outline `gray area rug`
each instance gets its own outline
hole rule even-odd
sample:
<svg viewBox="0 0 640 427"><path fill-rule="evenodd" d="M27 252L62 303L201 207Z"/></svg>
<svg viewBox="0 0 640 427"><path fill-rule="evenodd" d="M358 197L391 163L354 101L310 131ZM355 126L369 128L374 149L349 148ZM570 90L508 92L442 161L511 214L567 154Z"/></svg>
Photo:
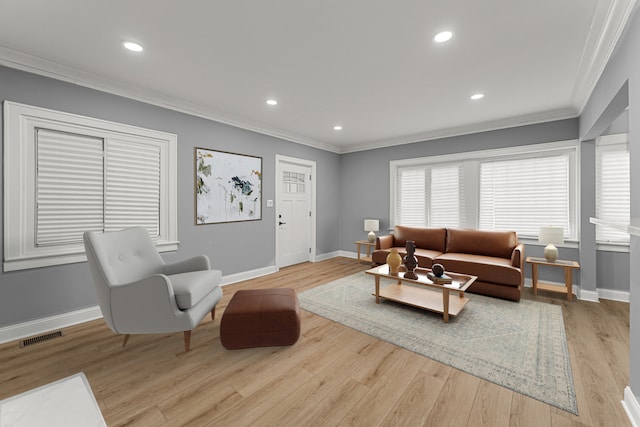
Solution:
<svg viewBox="0 0 640 427"><path fill-rule="evenodd" d="M577 415L577 407L561 307L522 299L519 303L473 294L466 294L470 301L459 315L451 318L448 324L443 323L442 315L387 301L376 304L374 295L374 278L364 273L358 273L306 291L299 294L301 308L481 378ZM381 278L381 286L392 283Z"/></svg>

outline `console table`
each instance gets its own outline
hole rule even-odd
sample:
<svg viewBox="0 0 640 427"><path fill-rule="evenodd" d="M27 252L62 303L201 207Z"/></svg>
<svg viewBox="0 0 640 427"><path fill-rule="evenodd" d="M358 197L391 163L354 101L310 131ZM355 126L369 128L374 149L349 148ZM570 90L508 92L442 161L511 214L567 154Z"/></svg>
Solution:
<svg viewBox="0 0 640 427"><path fill-rule="evenodd" d="M532 267L532 286L534 295L537 295L537 290L540 289L548 291L563 293L567 293L567 298L570 302L573 296L572 289L572 271L581 267L577 261L557 260L554 262L548 262L545 258L527 257L526 259L526 263L530 263ZM542 283L538 283L538 266L541 265L564 268L565 276L565 288L554 285Z"/></svg>

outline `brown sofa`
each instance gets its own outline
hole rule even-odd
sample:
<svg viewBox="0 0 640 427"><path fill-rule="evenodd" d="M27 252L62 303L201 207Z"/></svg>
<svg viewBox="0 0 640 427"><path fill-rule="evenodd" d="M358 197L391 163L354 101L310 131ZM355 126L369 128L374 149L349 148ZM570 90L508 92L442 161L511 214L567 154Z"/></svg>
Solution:
<svg viewBox="0 0 640 427"><path fill-rule="evenodd" d="M524 282L524 245L518 242L516 232L488 231L466 229L395 226L393 234L378 237L372 259L374 264L384 264L391 249L395 247L402 256L406 255L406 240L415 240L415 253L419 267L429 268L435 263L442 264L447 271L462 273L478 276L476 281L468 291L515 301L520 300Z"/></svg>

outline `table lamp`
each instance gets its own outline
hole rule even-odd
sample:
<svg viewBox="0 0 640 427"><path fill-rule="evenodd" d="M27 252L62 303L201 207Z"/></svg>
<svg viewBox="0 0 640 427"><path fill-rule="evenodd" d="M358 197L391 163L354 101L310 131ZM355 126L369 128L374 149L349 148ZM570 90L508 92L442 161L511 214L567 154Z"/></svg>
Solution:
<svg viewBox="0 0 640 427"><path fill-rule="evenodd" d="M558 257L558 250L555 245L558 245L564 243L564 231L562 227L552 226L544 226L539 229L538 239L539 243L545 244L547 245L544 250L544 256L548 262L552 263L556 261Z"/></svg>
<svg viewBox="0 0 640 427"><path fill-rule="evenodd" d="M368 235L368 241L371 243L375 242L376 238L376 234L374 232L379 230L379 220L373 219L365 219L364 222L364 230L369 232Z"/></svg>

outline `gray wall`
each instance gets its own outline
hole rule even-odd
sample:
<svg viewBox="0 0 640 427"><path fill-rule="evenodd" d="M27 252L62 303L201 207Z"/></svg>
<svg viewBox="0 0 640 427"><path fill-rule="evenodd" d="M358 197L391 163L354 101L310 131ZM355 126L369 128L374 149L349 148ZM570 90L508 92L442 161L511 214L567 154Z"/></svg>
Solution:
<svg viewBox="0 0 640 427"><path fill-rule="evenodd" d="M631 56L631 45L639 46L638 24L634 23L599 84L581 118L498 130L340 155L289 142L67 83L11 69L0 67L0 100L9 100L178 134L179 237L182 245L177 253L164 256L169 261L203 253L208 254L225 275L274 265L274 208L266 208L266 199L275 199L274 175L275 153L317 161L317 255L340 250L354 252L353 241L364 238L363 219L368 217L381 219L381 234L389 227L389 161L393 160L533 144L576 138L592 129L611 130L613 120L621 114L617 107L608 114L602 114L612 100L621 105L626 103L626 78L633 73L640 75L639 61ZM263 219L255 222L194 226L193 214L193 150L195 146L263 156ZM93 306L97 303L85 263L6 273L0 272L0 327ZM628 253L597 252L595 269L598 287L629 291ZM541 271L542 279L563 282L562 271ZM632 182L632 215L640 218L640 197L636 196ZM640 166L640 148L632 137L632 166ZM575 248L560 248L563 258L579 260L579 251ZM628 117L631 135L640 123L638 111ZM543 249L537 245L527 245L527 255L540 256ZM600 280L607 271L615 272L612 280ZM632 340L636 355L640 356L640 344ZM634 277L640 287L640 263ZM590 196L593 190L588 184L582 191ZM630 96L640 105L640 95L636 93ZM636 179L638 168L632 167L632 181ZM582 176L592 176L593 170L586 169ZM640 327L640 321L632 315L633 323ZM640 390L639 375L635 389ZM640 307L640 299L634 304Z"/></svg>
<svg viewBox="0 0 640 427"><path fill-rule="evenodd" d="M580 118L580 134L582 140L589 140L598 136L615 122L628 103L628 119L630 148L631 196L631 218L640 218L640 57L637 53L640 48L640 14L637 6L619 43L597 84ZM630 274L630 387L636 396L640 396L640 367L637 363L640 357L640 263L631 261L640 258L640 238L632 236L631 242L629 267ZM626 264L619 267L625 268Z"/></svg>
<svg viewBox="0 0 640 427"><path fill-rule="evenodd" d="M340 193L340 156L336 154L150 105L63 82L0 66L0 100L7 100L178 134L178 236L181 243L178 252L163 255L166 260L171 261L203 253L210 257L214 266L227 275L272 266L275 262L275 208L266 208L266 199L275 199L275 154L317 161L317 234L316 253L320 255L336 251L338 246L338 213L335 208L336 195ZM196 146L259 156L263 157L263 215L261 221L194 226L194 150ZM4 273L0 271L0 327L97 305L95 294L86 263L67 265ZM0 209L0 222L4 213Z"/></svg>
<svg viewBox="0 0 640 427"><path fill-rule="evenodd" d="M364 238L363 218L380 218L380 234L387 234L388 228L393 226L389 221L390 182L389 173L389 161L395 160L501 148L551 142L565 140L578 139L579 124L577 118L440 139L346 154L342 155L341 162L343 182L340 209L340 249L353 251L355 240ZM594 251L592 263L595 276L595 262L603 267L603 271L614 272L607 281L598 281L598 287L614 290L629 291L629 279L628 270L607 267L628 265L628 253L600 252ZM593 150L587 152L586 163L581 159L581 174L586 177L585 185L580 184L581 198L592 204L595 196L595 165L592 160L594 153ZM540 280L564 283L564 273L562 269L540 267ZM560 251L562 259L580 260L578 248L561 247ZM526 245L526 256L543 256L543 248L536 244ZM589 216L595 216L590 212L581 216L582 222L589 223ZM574 284L581 285L580 274L574 272ZM531 277L531 268L525 268L526 277ZM592 284L595 293L595 277L587 282ZM625 124L619 122L615 130L619 130Z"/></svg>

